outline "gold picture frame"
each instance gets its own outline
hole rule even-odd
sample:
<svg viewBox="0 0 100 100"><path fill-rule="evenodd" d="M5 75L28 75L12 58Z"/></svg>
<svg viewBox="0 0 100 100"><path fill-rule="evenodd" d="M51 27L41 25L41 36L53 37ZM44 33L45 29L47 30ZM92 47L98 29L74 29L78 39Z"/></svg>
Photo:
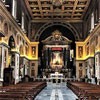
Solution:
<svg viewBox="0 0 100 100"><path fill-rule="evenodd" d="M35 57L36 55L36 46L33 46L32 49L32 57Z"/></svg>
<svg viewBox="0 0 100 100"><path fill-rule="evenodd" d="M83 54L83 46L78 46L78 57L81 58L82 58Z"/></svg>

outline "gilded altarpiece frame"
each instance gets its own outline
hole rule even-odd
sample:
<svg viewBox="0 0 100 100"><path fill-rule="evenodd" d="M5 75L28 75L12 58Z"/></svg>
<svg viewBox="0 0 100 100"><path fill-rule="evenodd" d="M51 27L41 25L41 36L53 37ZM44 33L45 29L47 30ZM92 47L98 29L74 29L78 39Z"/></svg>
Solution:
<svg viewBox="0 0 100 100"><path fill-rule="evenodd" d="M32 57L36 57L36 46L33 46L32 49Z"/></svg>
<svg viewBox="0 0 100 100"><path fill-rule="evenodd" d="M78 46L78 57L81 58L83 57L83 46Z"/></svg>

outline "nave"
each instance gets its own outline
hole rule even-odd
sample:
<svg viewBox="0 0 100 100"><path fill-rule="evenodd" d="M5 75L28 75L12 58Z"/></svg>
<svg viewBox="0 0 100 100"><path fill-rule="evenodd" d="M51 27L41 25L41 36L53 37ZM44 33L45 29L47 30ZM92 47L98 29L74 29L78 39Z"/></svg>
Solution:
<svg viewBox="0 0 100 100"><path fill-rule="evenodd" d="M76 81L67 81L67 84L66 82L56 83L46 82L41 81L37 80L39 81L29 82L19 83L15 85L6 86L0 87L0 100L100 100L100 85L99 85L88 83Z"/></svg>
<svg viewBox="0 0 100 100"><path fill-rule="evenodd" d="M0 100L48 100L76 100L78 96L78 100L100 100L100 0L0 0ZM50 81L54 82L50 84L45 81ZM62 84L59 85L54 83L60 83L61 82ZM67 82L63 84L62 82Z"/></svg>
<svg viewBox="0 0 100 100"><path fill-rule="evenodd" d="M35 100L76 100L77 98L77 97L66 85L66 83L57 83L59 84L54 83L54 84L49 82L48 84L47 82L47 87L46 87L36 96Z"/></svg>

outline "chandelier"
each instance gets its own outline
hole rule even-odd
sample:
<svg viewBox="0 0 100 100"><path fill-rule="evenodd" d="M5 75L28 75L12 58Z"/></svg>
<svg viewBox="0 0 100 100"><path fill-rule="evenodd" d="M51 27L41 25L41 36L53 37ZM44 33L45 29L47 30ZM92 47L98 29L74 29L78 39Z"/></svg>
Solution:
<svg viewBox="0 0 100 100"><path fill-rule="evenodd" d="M63 2L63 0L52 0L52 2L55 7L59 7L62 6Z"/></svg>

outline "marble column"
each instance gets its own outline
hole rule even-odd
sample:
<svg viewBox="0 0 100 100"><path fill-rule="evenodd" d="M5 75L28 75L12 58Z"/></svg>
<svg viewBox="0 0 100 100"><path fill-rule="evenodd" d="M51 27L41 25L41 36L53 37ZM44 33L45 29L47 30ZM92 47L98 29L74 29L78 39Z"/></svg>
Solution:
<svg viewBox="0 0 100 100"><path fill-rule="evenodd" d="M19 77L19 53L18 53L15 51L13 51L12 54L11 60L12 58L11 62L11 66L14 70L13 71L13 77L15 80L15 84L17 84L18 83L20 78Z"/></svg>
<svg viewBox="0 0 100 100"><path fill-rule="evenodd" d="M0 69L0 86L4 85L3 84L4 73L4 69L8 67L7 64L8 66L7 62L8 56L8 47L4 46L5 45L0 45L0 52L1 56Z"/></svg>
<svg viewBox="0 0 100 100"><path fill-rule="evenodd" d="M65 66L65 57L66 59L65 55L66 57L65 48L62 49L63 58L64 68Z"/></svg>
<svg viewBox="0 0 100 100"><path fill-rule="evenodd" d="M49 47L48 50L48 69L50 66L50 59L51 55L50 57L51 53L51 49Z"/></svg>
<svg viewBox="0 0 100 100"><path fill-rule="evenodd" d="M17 53L15 53L15 69L14 67L15 75L15 84L19 82L19 54Z"/></svg>
<svg viewBox="0 0 100 100"><path fill-rule="evenodd" d="M67 52L68 54L68 49L67 51L65 47L65 63L66 69L67 67L68 56Z"/></svg>
<svg viewBox="0 0 100 100"><path fill-rule="evenodd" d="M45 51L45 58L46 62L45 60L46 64L46 69L48 65L48 48L46 48Z"/></svg>

